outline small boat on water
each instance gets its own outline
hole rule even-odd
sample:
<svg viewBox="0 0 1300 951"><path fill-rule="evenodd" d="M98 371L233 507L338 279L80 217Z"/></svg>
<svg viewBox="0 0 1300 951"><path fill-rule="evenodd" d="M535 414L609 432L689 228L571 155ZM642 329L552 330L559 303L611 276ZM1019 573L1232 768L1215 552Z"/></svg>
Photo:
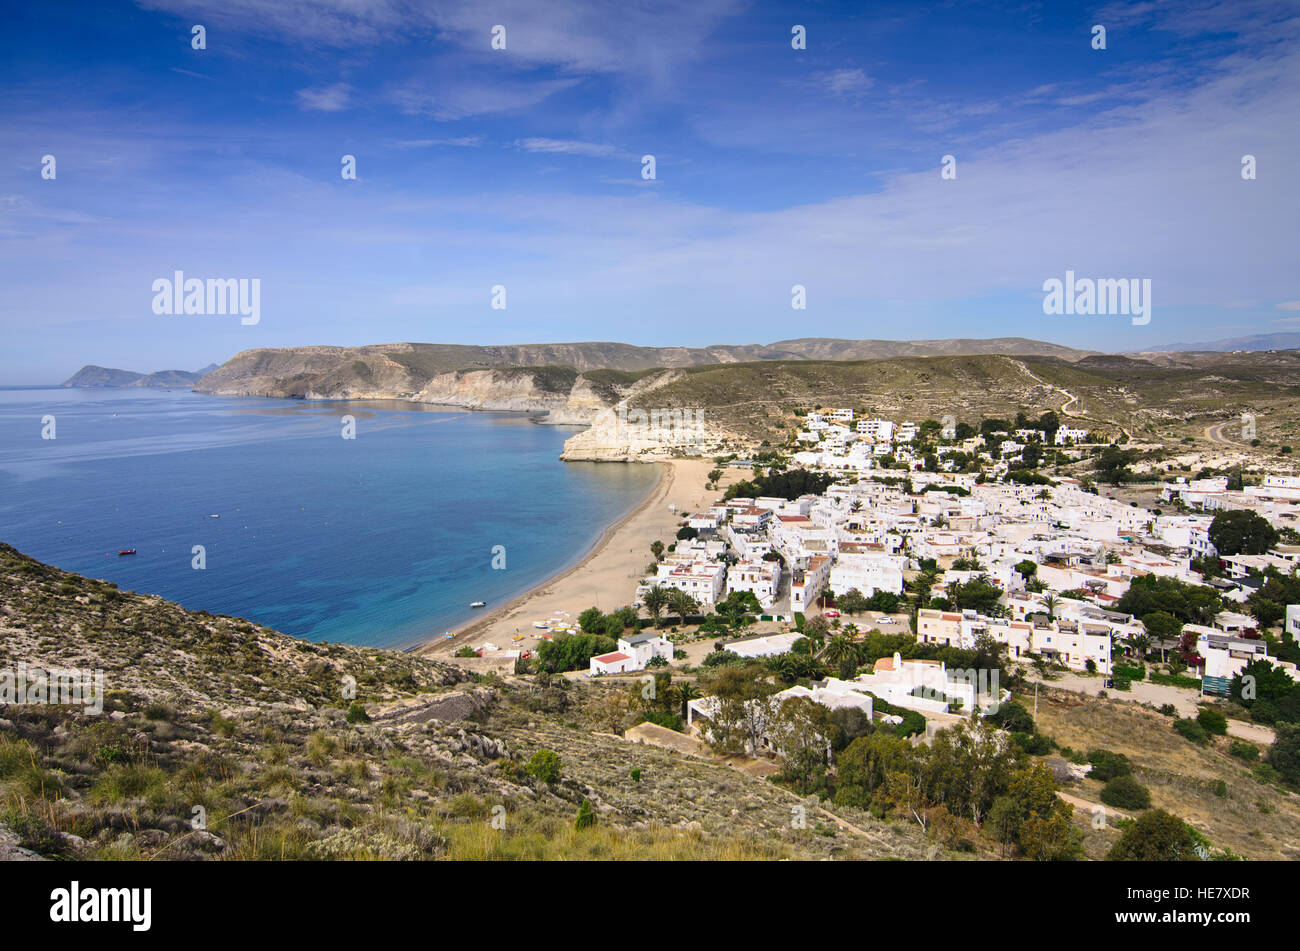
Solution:
<svg viewBox="0 0 1300 951"><path fill-rule="evenodd" d="M135 555L137 550L133 548L131 549L123 549L118 551L118 555L120 556Z"/></svg>
<svg viewBox="0 0 1300 951"><path fill-rule="evenodd" d="M482 601L475 601L470 603L470 607L475 609L478 608L482 608L486 606L486 602Z"/></svg>

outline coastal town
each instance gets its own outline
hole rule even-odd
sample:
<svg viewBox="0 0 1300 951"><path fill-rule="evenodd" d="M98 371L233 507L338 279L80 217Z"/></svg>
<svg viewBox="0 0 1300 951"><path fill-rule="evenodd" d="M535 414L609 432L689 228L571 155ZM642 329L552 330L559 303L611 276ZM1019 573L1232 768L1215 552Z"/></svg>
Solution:
<svg viewBox="0 0 1300 951"><path fill-rule="evenodd" d="M459 643L461 662L512 673L547 669L594 684L640 683L653 674L686 684L680 709L634 728L638 741L673 744L669 730L708 750L725 750L778 775L789 772L791 725L781 722L786 702L801 697L831 716L846 710L926 745L943 732L1017 720L1023 699L1046 689L1137 704L1191 725L1228 716L1224 732L1253 751L1276 742L1277 705L1300 681L1300 582L1294 574L1300 559L1300 476L1241 463L1224 472L1131 449L1104 433L1060 422L1055 413L1006 420L896 422L838 408L808 410L784 446L743 458L715 457L698 505L669 512L672 536L646 541L647 563L636 580L533 621L505 642ZM717 675L730 667L754 681L739 690L757 723L740 743ZM1058 762L1058 771L1077 780L1093 766ZM1271 698L1257 702L1257 682L1271 678ZM820 770L836 771L829 740Z"/></svg>

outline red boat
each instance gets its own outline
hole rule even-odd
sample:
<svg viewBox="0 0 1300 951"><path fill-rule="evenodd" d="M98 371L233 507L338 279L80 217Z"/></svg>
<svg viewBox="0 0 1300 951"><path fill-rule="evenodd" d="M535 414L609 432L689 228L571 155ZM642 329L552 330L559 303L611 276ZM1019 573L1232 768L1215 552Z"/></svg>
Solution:
<svg viewBox="0 0 1300 951"><path fill-rule="evenodd" d="M133 555L137 553L135 548L129 549L119 550L118 553L119 556Z"/></svg>

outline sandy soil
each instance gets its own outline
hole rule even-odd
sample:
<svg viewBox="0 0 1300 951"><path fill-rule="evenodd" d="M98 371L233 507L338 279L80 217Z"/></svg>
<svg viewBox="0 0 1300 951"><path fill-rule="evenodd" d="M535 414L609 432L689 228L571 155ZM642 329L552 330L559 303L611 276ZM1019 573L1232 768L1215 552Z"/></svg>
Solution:
<svg viewBox="0 0 1300 951"><path fill-rule="evenodd" d="M450 653L467 644L476 647L488 640L501 649L534 649L539 641L533 622L564 616L576 625L578 613L594 605L607 612L632 602L636 586L653 558L649 546L656 539L672 544L682 516L704 508L721 495L721 491L705 491L707 473L714 467L713 461L689 459L659 463L663 473L657 485L634 511L610 528L583 561L505 605L457 630L455 639L438 638L417 650L421 654ZM728 470L723 486L743 474L735 470ZM525 635L517 642L515 635Z"/></svg>

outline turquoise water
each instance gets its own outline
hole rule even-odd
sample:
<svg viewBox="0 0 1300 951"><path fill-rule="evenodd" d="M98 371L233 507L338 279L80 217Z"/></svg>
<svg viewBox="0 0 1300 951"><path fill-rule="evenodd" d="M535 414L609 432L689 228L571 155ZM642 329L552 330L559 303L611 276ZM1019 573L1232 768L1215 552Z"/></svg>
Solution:
<svg viewBox="0 0 1300 951"><path fill-rule="evenodd" d="M242 616L303 638L388 647L411 647L471 618L471 600L497 606L582 558L610 523L635 507L657 481L656 466L562 462L557 459L571 428L540 425L521 415L467 412L388 402L316 402L214 398L183 391L0 389L0 540L60 568L116 582L120 587L164 596L192 609ZM355 416L356 439L341 438L343 415ZM41 439L44 416L54 416L54 440ZM492 568L494 546L504 546L505 569ZM205 548L206 569L193 568L195 545ZM118 557L123 548L137 548L135 556Z"/></svg>

